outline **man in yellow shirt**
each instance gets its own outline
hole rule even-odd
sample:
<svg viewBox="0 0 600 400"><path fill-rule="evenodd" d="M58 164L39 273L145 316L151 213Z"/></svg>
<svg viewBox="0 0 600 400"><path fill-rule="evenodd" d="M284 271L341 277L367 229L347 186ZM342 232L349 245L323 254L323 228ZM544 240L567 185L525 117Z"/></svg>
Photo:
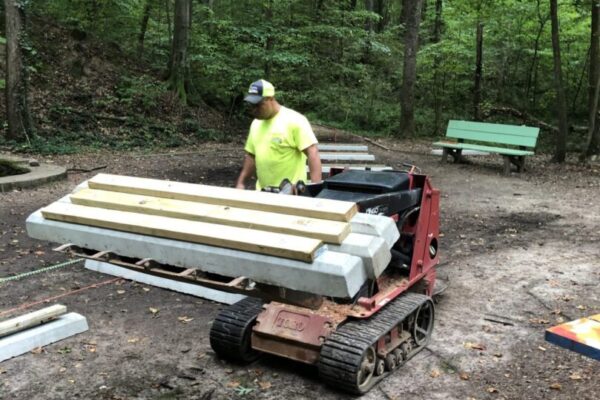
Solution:
<svg viewBox="0 0 600 400"><path fill-rule="evenodd" d="M255 118L251 124L245 148L246 154L241 172L236 183L236 188L245 189L245 181L256 173L257 179L256 186L257 190L270 186L278 187L285 178L294 184L301 180L306 181L306 159L308 163L311 182L316 183L322 181L321 163L317 145L317 140L306 117L295 111L280 105L275 98L275 90L272 84L264 80L260 80L251 84L248 93L244 100L251 105L251 113Z"/></svg>

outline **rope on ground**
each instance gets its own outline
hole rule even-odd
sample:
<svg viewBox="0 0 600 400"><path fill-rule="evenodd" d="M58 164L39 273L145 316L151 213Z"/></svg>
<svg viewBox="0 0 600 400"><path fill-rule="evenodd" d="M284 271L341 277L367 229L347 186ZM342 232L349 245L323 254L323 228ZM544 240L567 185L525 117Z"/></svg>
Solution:
<svg viewBox="0 0 600 400"><path fill-rule="evenodd" d="M41 273L50 271L78 263L84 260L82 257L78 259L72 260L50 266L46 267L36 270L24 273L9 277L0 278L0 284L11 281L19 280L28 277Z"/></svg>
<svg viewBox="0 0 600 400"><path fill-rule="evenodd" d="M122 280L122 278L118 277L101 282L93 284L88 286L55 296L40 300L35 302L23 304L15 308L0 312L0 317L4 315L10 314L14 312L19 310L26 309L33 306L44 303L48 303L54 300L70 295L84 291L89 289L96 288Z"/></svg>

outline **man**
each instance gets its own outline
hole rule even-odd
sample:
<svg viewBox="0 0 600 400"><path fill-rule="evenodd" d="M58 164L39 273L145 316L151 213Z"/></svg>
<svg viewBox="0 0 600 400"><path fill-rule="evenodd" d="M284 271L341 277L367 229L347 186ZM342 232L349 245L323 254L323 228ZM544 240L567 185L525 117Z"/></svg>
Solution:
<svg viewBox="0 0 600 400"><path fill-rule="evenodd" d="M280 105L275 98L275 90L272 84L264 80L259 80L251 84L247 96L243 99L251 106L251 113L255 118L251 124L245 148L246 154L241 172L236 183L236 188L245 189L246 180L256 173L257 179L256 190L269 186L278 187L285 178L294 184L301 180L306 181L306 159L308 163L311 182L316 183L322 181L321 163L317 145L317 140L306 117L295 111Z"/></svg>

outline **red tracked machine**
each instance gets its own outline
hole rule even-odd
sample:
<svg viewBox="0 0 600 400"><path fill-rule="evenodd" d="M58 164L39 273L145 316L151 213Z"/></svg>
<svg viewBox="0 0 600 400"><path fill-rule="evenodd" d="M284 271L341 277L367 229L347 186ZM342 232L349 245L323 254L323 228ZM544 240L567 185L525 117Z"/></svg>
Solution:
<svg viewBox="0 0 600 400"><path fill-rule="evenodd" d="M249 297L221 311L214 321L210 334L211 346L219 356L235 361L248 362L255 360L263 352L317 366L321 379L337 389L356 394L366 393L380 381L423 349L430 339L434 324L434 305L432 298L436 276L435 267L438 263L439 207L440 191L433 188L428 177L414 171L414 166L409 172L389 171L380 172L352 170L332 175L320 184L307 186L304 195L355 202L361 212L388 216L396 222L400 237L391 250L392 260L383 273L375 279L368 280L353 299L340 299L320 296L273 287L257 287L256 293L271 294L262 298L277 297L277 301L266 302L259 297Z"/></svg>

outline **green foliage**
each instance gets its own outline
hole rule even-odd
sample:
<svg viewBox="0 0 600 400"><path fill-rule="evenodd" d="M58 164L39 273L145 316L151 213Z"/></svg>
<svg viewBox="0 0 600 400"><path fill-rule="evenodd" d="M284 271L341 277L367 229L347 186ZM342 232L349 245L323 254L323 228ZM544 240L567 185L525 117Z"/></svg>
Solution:
<svg viewBox="0 0 600 400"><path fill-rule="evenodd" d="M116 98L115 100L122 105L132 107L136 107L144 109L152 109L157 106L158 100L165 90L164 85L154 80L150 79L145 75L141 75L139 76L122 76L115 90Z"/></svg>
<svg viewBox="0 0 600 400"><path fill-rule="evenodd" d="M404 25L401 19L401 2L381 1L388 11L379 13L364 8L368 2L283 0L247 0L224 2L193 2L193 17L190 35L187 93L190 104L213 107L230 116L242 115L242 96L249 83L259 78L270 79L277 88L278 98L285 104L309 115L312 119L370 134L391 135L399 133L400 100L402 83ZM489 109L499 105L514 108L553 124L555 119L555 93L548 3L516 0L444 0L440 42L434 43L435 2L429 2L421 24L415 102L416 127L419 135L435 135L449 119L472 118L476 27L479 22L484 24L482 104ZM156 76L168 64L173 25L173 1L151 0L108 0L104 1L54 0L50 2L35 2L30 5L38 14L50 16L63 24L107 43L116 43L123 54L137 61L140 24L147 1L151 6L142 56L137 67L149 67ZM184 118L173 127L139 123L112 130L107 136L59 131L44 144L33 141L28 146L43 151L66 152L70 143L125 148L144 146L181 146L188 140L221 140L226 136L194 120ZM572 120L585 123L587 116L587 58L590 30L590 13L586 2L562 1L559 6L564 77ZM125 72L116 84L112 93L92 98L92 106L102 109L126 108L141 115L161 115L161 99L168 86L144 75ZM63 143L57 137L63 135L71 136Z"/></svg>

